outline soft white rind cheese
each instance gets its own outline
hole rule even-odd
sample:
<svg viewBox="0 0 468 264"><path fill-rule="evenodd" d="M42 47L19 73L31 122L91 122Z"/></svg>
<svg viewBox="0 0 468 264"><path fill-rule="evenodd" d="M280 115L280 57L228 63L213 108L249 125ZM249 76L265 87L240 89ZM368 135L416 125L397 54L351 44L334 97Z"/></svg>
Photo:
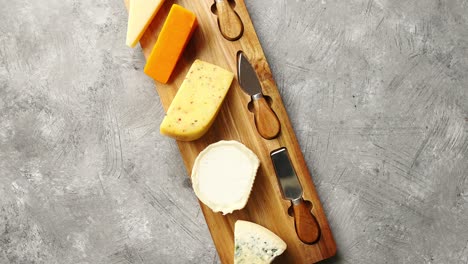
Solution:
<svg viewBox="0 0 468 264"><path fill-rule="evenodd" d="M267 264L272 262L274 258L282 254L286 249L286 243L281 238L266 228L255 223L239 220L235 224L235 235L234 264Z"/></svg>
<svg viewBox="0 0 468 264"><path fill-rule="evenodd" d="M220 141L210 145L201 152L196 159L192 171L192 182L195 193L201 201L215 212L220 212L227 214L235 210L242 209L247 203L260 162L257 156L249 149L244 145L236 141Z"/></svg>

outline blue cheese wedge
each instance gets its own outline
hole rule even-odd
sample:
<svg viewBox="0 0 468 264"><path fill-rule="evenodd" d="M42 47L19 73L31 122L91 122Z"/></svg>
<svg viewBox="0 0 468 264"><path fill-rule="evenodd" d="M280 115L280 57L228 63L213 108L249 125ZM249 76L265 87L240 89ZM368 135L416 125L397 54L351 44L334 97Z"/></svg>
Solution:
<svg viewBox="0 0 468 264"><path fill-rule="evenodd" d="M200 200L202 202L215 212L221 212L225 214L244 208L250 195L254 180L260 163L258 158L253 152L240 142L234 141L220 141L210 145L201 152L196 159L193 167L191 177L193 186L195 193Z"/></svg>
<svg viewBox="0 0 468 264"><path fill-rule="evenodd" d="M287 249L286 243L278 236L263 226L247 221L239 220L235 224L235 230L234 234L235 238L234 264L267 264L272 262L274 258L282 254Z"/></svg>

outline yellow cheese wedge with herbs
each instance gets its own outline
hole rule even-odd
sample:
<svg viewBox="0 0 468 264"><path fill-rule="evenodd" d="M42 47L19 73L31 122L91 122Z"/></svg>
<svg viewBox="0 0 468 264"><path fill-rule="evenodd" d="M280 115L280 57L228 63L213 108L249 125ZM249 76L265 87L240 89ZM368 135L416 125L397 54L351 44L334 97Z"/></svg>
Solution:
<svg viewBox="0 0 468 264"><path fill-rule="evenodd" d="M183 141L190 141L198 139L205 134L212 124L230 87L234 77L233 73L215 65L197 59L192 65L190 69L172 102L164 118L160 127L161 134Z"/></svg>

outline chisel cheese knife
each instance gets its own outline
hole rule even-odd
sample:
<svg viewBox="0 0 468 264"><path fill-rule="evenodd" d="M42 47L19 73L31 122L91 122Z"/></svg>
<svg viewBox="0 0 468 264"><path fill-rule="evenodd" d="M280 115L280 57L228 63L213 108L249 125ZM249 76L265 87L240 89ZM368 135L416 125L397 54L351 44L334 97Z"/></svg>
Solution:
<svg viewBox="0 0 468 264"><path fill-rule="evenodd" d="M307 244L311 244L317 242L320 237L320 229L316 219L311 213L311 209L305 202L302 196L303 194L302 188L296 174L289 157L287 149L283 147L274 151L270 154L278 180L279 180L284 198L289 200L292 202L294 217L296 232L301 241Z"/></svg>
<svg viewBox="0 0 468 264"><path fill-rule="evenodd" d="M254 69L243 52L241 50L237 55L237 68L238 80L242 89L251 96L254 110L254 118L258 133L265 139L271 139L276 137L280 131L280 122L263 95L260 82Z"/></svg>

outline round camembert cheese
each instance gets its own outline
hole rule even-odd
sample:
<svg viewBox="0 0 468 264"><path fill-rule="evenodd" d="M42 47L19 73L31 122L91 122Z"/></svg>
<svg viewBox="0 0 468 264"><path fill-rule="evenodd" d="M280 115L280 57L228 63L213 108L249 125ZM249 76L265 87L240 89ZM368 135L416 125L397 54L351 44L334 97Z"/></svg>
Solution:
<svg viewBox="0 0 468 264"><path fill-rule="evenodd" d="M267 264L272 262L274 258L282 254L286 249L287 245L281 238L263 226L247 221L239 220L235 224L235 228L234 235L235 239L234 260L234 264Z"/></svg>
<svg viewBox="0 0 468 264"><path fill-rule="evenodd" d="M201 152L196 159L192 171L192 182L195 193L201 201L215 212L221 212L225 214L244 208L248 200L259 165L259 159L253 152L240 142L234 141L220 141L210 145Z"/></svg>

